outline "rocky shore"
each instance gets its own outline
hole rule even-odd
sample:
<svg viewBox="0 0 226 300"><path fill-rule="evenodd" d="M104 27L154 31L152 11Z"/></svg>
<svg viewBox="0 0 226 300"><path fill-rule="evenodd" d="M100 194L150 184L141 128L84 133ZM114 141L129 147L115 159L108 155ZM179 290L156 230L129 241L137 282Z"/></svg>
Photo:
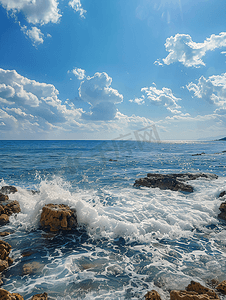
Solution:
<svg viewBox="0 0 226 300"><path fill-rule="evenodd" d="M77 229L78 225L76 211L68 206L63 204L47 204L42 209L40 220L40 227L42 230L55 233L60 232L70 232ZM200 173L196 174L187 173L185 174L171 174L165 175L148 173L147 177L138 179L135 182L134 187L144 186L153 188L157 187L161 189L169 189L174 191L193 192L193 187L183 182L200 178L211 180L217 179L217 175ZM170 293L170 300L220 300L220 295L226 295L226 280L220 283L213 280L211 284L215 287L213 289L203 286L200 283L192 281L185 290L172 290ZM6 186L1 188L0 193L0 226L7 224L9 221L9 216L20 212L20 206L18 201L9 199L8 195L13 194L17 192L16 188L12 186ZM2 275L9 266L13 264L13 260L10 256L11 246L6 242L0 239L0 285L3 285ZM19 293L12 293L0 288L0 300L23 300L24 298ZM145 300L161 300L161 297L157 291L153 290L144 295ZM23 270L23 275L31 274L35 268L39 268L35 265L29 264L25 264ZM219 208L221 212L218 217L226 221L226 202L222 202ZM33 295L30 300L48 300L48 295L45 291L45 293ZM226 198L226 191L223 191L217 196L223 200ZM11 233L8 232L1 232L0 236L4 237Z"/></svg>

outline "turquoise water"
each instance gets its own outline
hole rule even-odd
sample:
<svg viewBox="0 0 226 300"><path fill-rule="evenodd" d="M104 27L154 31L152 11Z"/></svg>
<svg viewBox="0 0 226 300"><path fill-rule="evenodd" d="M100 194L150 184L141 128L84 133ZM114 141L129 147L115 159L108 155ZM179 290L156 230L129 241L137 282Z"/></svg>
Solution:
<svg viewBox="0 0 226 300"><path fill-rule="evenodd" d="M205 284L211 279L226 280L225 250L226 242L225 223L217 218L222 200L217 197L221 191L226 190L226 142L167 143L153 143L125 141L0 141L1 185L15 185L18 189L18 193L10 195L10 199L20 201L21 213L10 218L10 223L0 229L14 232L3 239L12 245L12 255L15 263L7 270L3 288L13 292L18 292L28 300L32 295L46 291L51 299L142 299L147 290L156 289L164 299L169 298L169 290L173 288L180 289L185 288L192 279ZM163 173L188 172L203 172L214 173L220 177L216 180L200 179L188 182L194 187L194 193L190 194L146 188L135 189L133 185L136 178L143 177L149 172ZM78 231L67 234L47 234L38 227L42 207L48 203L64 203L76 209L80 227ZM23 264L35 265L35 273L23 275ZM32 255L23 257L22 253L30 251ZM30 190L38 190L40 194L32 194ZM205 155L193 156L204 151Z"/></svg>

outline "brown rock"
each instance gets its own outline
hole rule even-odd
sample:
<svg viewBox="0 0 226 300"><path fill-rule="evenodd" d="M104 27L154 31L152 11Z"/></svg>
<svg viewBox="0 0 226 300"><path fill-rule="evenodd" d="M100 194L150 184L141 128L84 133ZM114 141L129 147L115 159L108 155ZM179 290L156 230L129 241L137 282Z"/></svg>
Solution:
<svg viewBox="0 0 226 300"><path fill-rule="evenodd" d="M30 299L32 300L48 300L48 294L44 292L43 294L39 294L35 295Z"/></svg>
<svg viewBox="0 0 226 300"><path fill-rule="evenodd" d="M181 291L176 290L172 290L170 293L170 300L209 300L213 298L209 298L209 296L205 294L203 294L199 295L197 292Z"/></svg>
<svg viewBox="0 0 226 300"><path fill-rule="evenodd" d="M12 186L3 186L0 191L1 193L6 194L16 193L17 191L16 187Z"/></svg>
<svg viewBox="0 0 226 300"><path fill-rule="evenodd" d="M9 264L8 265L8 261L4 260L1 260L0 258L0 272L1 272L8 268Z"/></svg>
<svg viewBox="0 0 226 300"><path fill-rule="evenodd" d="M9 216L13 214L14 213L19 213L21 211L20 207L19 202L15 200L16 201L12 201L3 207L5 212L5 214L7 214Z"/></svg>
<svg viewBox="0 0 226 300"><path fill-rule="evenodd" d="M12 294L9 292L5 290L0 288L0 299L3 300L24 300L24 298L20 295L16 293L12 293Z"/></svg>
<svg viewBox="0 0 226 300"><path fill-rule="evenodd" d="M161 298L158 292L154 290L152 290L145 295L145 300L161 300Z"/></svg>
<svg viewBox="0 0 226 300"><path fill-rule="evenodd" d="M218 285L217 285L216 289L225 294L226 294L226 280L225 280L222 282Z"/></svg>
<svg viewBox="0 0 226 300"><path fill-rule="evenodd" d="M197 282L191 281L191 282L186 289L188 291L192 291L196 292L200 295L201 294L205 294L209 296L210 298L215 299L219 299L219 298L215 291L206 287L202 286L201 284Z"/></svg>
<svg viewBox="0 0 226 300"><path fill-rule="evenodd" d="M9 197L8 196L1 193L0 194L0 201L5 201L9 200Z"/></svg>
<svg viewBox="0 0 226 300"><path fill-rule="evenodd" d="M8 223L9 221L9 216L5 214L1 214L0 217L0 225L2 225L2 226Z"/></svg>
<svg viewBox="0 0 226 300"><path fill-rule="evenodd" d="M55 232L61 230L69 230L74 229L78 226L77 221L76 213L75 210L70 209L70 207L66 205L62 204L48 204L43 207L41 216L40 220L41 226L42 228L47 229L53 232Z"/></svg>
<svg viewBox="0 0 226 300"><path fill-rule="evenodd" d="M0 232L0 236L3 237L11 234L9 233L11 232L3 231L5 232Z"/></svg>
<svg viewBox="0 0 226 300"><path fill-rule="evenodd" d="M7 242L0 240L0 272L1 272L6 269L9 265L13 263L13 261L9 256L11 249L11 247Z"/></svg>

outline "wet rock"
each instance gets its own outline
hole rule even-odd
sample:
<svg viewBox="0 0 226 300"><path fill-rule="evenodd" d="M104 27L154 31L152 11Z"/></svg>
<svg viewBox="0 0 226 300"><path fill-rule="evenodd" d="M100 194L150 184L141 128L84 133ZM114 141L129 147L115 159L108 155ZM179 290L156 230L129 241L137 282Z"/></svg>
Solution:
<svg viewBox="0 0 226 300"><path fill-rule="evenodd" d="M11 293L5 290L0 288L0 299L3 300L24 300L24 298L20 295L16 293Z"/></svg>
<svg viewBox="0 0 226 300"><path fill-rule="evenodd" d="M220 300L220 299L214 290L208 288L203 286L199 283L192 281L191 282L188 286L185 291L182 291L174 290L170 292L170 299L173 300L212 300L217 299L215 300Z"/></svg>
<svg viewBox="0 0 226 300"><path fill-rule="evenodd" d="M33 254L35 253L32 251L25 251L21 254L23 258L24 257L28 257L32 255Z"/></svg>
<svg viewBox="0 0 226 300"><path fill-rule="evenodd" d="M117 160L115 159L109 159L110 162L117 162Z"/></svg>
<svg viewBox="0 0 226 300"><path fill-rule="evenodd" d="M69 230L76 229L78 225L77 220L76 211L71 209L69 206L62 204L48 204L43 207L40 220L41 226L44 229L51 230L49 231L54 232L62 230Z"/></svg>
<svg viewBox="0 0 226 300"><path fill-rule="evenodd" d="M226 195L226 191L222 191L219 195L218 198L224 197Z"/></svg>
<svg viewBox="0 0 226 300"><path fill-rule="evenodd" d="M0 236L2 237L12 234L10 232L4 231L5 232L0 232Z"/></svg>
<svg viewBox="0 0 226 300"><path fill-rule="evenodd" d="M0 224L1 226L6 225L9 221L9 216L5 214L1 214L0 217Z"/></svg>
<svg viewBox="0 0 226 300"><path fill-rule="evenodd" d="M191 282L186 289L188 291L192 291L196 292L200 295L201 294L205 294L209 296L214 299L219 299L219 298L215 291L209 288L202 286L200 283L192 281Z"/></svg>
<svg viewBox="0 0 226 300"><path fill-rule="evenodd" d="M217 285L216 289L225 294L226 294L226 280L225 280L222 282L218 285Z"/></svg>
<svg viewBox="0 0 226 300"><path fill-rule="evenodd" d="M184 174L178 173L180 174L169 174L165 175L161 174L148 173L146 177L135 180L134 186L137 187L143 186L155 188L157 187L161 189L169 189L174 191L193 192L193 187L190 185L183 183L183 181L192 180L194 180L200 178L213 179L217 179L218 177L217 175L213 174L206 174L202 173L194 174L188 173Z"/></svg>
<svg viewBox="0 0 226 300"><path fill-rule="evenodd" d="M145 295L145 300L161 300L161 298L158 292L154 290L152 290Z"/></svg>
<svg viewBox="0 0 226 300"><path fill-rule="evenodd" d="M4 271L9 265L13 263L13 261L9 256L11 249L11 247L7 242L0 240L0 272Z"/></svg>
<svg viewBox="0 0 226 300"><path fill-rule="evenodd" d="M32 300L48 300L48 294L44 292L43 294L39 294L35 295L30 299Z"/></svg>
<svg viewBox="0 0 226 300"><path fill-rule="evenodd" d="M13 194L17 192L17 188L13 186L3 186L0 190L1 193L5 194L9 194L13 193Z"/></svg>
<svg viewBox="0 0 226 300"><path fill-rule="evenodd" d="M192 156L200 156L205 154L205 152L201 152L203 153L192 154Z"/></svg>
<svg viewBox="0 0 226 300"><path fill-rule="evenodd" d="M222 219L226 221L226 202L225 202L221 203L221 204L219 208L221 212L222 213L218 214L218 218Z"/></svg>
<svg viewBox="0 0 226 300"><path fill-rule="evenodd" d="M19 202L15 200L16 201L10 201L8 204L4 205L0 205L0 215L5 214L9 216L15 213L19 213L21 211L20 207Z"/></svg>
<svg viewBox="0 0 226 300"><path fill-rule="evenodd" d="M9 197L6 195L2 193L0 193L0 201L5 201L9 200Z"/></svg>

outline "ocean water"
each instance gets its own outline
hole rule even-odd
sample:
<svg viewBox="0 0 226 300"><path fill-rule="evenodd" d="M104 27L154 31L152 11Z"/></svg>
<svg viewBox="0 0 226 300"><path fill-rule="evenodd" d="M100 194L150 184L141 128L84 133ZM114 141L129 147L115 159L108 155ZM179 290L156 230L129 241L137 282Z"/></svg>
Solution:
<svg viewBox="0 0 226 300"><path fill-rule="evenodd" d="M226 189L226 151L226 142L212 142L156 143L124 141L0 141L0 186L15 185L19 192L9 195L11 200L18 200L21 207L21 213L10 217L10 223L2 227L0 231L9 231L13 234L2 238L12 245L11 257L15 260L13 264L5 273L3 288L11 292L18 292L27 300L34 294L47 292L50 299L60 300L83 299L144 299L144 295L151 289L157 290L163 299L169 299L169 291L173 289L183 289L193 280L206 285L211 279L226 280L226 222L218 219L219 207L223 199L218 198L219 193ZM188 182L195 188L191 194L174 191L149 188L133 188L135 179L146 176L147 172L162 173L208 172L216 174L220 177L214 180L200 179ZM63 203L76 209L80 229L74 232L53 234L40 230L39 223L42 207L49 203ZM33 266L34 272L24 276L23 270L24 266ZM206 155L192 156L202 152ZM31 190L40 191L34 195ZM21 255L29 251L29 256Z"/></svg>

